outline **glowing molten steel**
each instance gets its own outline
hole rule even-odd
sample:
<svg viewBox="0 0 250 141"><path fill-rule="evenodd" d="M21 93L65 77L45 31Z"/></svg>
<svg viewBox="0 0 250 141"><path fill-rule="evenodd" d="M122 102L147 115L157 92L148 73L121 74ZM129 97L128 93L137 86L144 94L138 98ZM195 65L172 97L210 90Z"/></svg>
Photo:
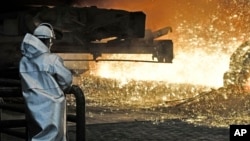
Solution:
<svg viewBox="0 0 250 141"><path fill-rule="evenodd" d="M175 59L172 64L160 64L138 63L120 63L100 62L96 73L100 76L107 78L119 79L123 81L132 80L130 79L139 80L149 80L164 81L172 83L187 83L203 85L212 86L222 86L223 82L222 78L223 74L228 68L228 64L229 60L227 54L212 54L210 55L204 51L199 49L197 52L177 52ZM140 59L144 59L150 57L141 56ZM124 55L125 56L120 56L123 58L128 57ZM134 56L134 57L138 58L138 55ZM112 55L111 58L115 58Z"/></svg>
<svg viewBox="0 0 250 141"><path fill-rule="evenodd" d="M120 110L122 114L125 108L127 113L121 116L123 117L134 113L144 113L142 118L148 120L152 120L156 122L166 119L176 118L187 119L186 121L199 124L205 124L209 126L222 126L227 128L229 124L248 124L250 121L249 114L250 94L237 85L233 85L221 87L223 85L223 74L232 66L242 70L242 66L238 58L242 58L242 56L236 56L233 62L230 57L241 44L249 39L250 35L249 21L250 13L250 0L201 0L142 0L134 0L129 2L126 0L105 0L105 2L99 1L89 0L89 4L85 3L81 6L95 5L99 7L124 9L127 10L143 10L147 16L147 29L156 30L167 25L173 27L173 33L169 34L164 38L172 39L174 43L174 59L172 64L146 63L132 62L100 62L91 64L91 75L81 77L80 86L83 87L87 100L87 106L92 107L98 107L96 115L94 110L89 110L89 117L101 115L102 119L104 114L115 113ZM104 58L119 59L133 59L150 60L151 55L103 55ZM105 108L102 112L98 114L100 107ZM137 80L154 80L152 81L135 81ZM217 89L211 89L211 87L220 87ZM248 82L250 87L250 80Z"/></svg>
<svg viewBox="0 0 250 141"><path fill-rule="evenodd" d="M223 75L228 68L231 54L241 43L249 37L250 32L246 25L249 23L249 1L244 1L210 0L203 1L195 0L189 0L183 3L183 2L167 0L145 0L142 5L142 1L136 1L129 2L122 0L120 2L109 0L104 3L100 3L94 4L100 7L117 8L128 10L143 10L147 16L147 28L154 30L164 26L168 25L173 27L173 33L169 36L165 37L173 40L175 57L172 64L158 64L142 63L120 62L98 62L95 70L93 73L101 77L118 79L125 83L132 79L139 80L151 80L164 81L172 83L187 83L203 85L215 87L219 87L223 85ZM137 59L148 60L152 57L149 55L107 55L106 58Z"/></svg>

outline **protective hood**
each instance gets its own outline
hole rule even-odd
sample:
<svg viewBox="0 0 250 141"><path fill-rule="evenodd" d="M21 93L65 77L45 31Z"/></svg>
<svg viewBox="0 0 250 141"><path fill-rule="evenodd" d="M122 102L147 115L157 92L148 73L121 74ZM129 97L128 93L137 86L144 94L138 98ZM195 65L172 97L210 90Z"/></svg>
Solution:
<svg viewBox="0 0 250 141"><path fill-rule="evenodd" d="M47 52L50 52L49 48L39 39L31 34L27 33L25 36L21 45L21 51L22 55L26 56L28 58L32 58L40 55Z"/></svg>

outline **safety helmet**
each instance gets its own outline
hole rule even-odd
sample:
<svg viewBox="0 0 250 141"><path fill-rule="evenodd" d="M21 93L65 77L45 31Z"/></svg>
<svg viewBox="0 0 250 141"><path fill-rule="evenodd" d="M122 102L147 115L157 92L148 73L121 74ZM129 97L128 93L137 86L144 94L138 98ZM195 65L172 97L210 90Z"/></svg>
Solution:
<svg viewBox="0 0 250 141"><path fill-rule="evenodd" d="M51 25L52 24L46 23L40 23L42 24L38 25L36 29L34 30L33 35L37 37L37 38L44 39L48 39L50 38L55 39L55 36L53 28Z"/></svg>

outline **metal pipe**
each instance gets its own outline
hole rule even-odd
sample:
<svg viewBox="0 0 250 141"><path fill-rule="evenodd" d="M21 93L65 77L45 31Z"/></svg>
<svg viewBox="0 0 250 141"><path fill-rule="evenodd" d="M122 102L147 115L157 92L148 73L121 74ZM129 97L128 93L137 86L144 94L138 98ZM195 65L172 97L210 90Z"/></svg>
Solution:
<svg viewBox="0 0 250 141"><path fill-rule="evenodd" d="M68 121L71 121L76 123L76 141L85 141L86 139L86 131L85 127L86 123L85 114L85 99L84 94L82 90L79 86L73 85L71 89L70 94L72 94L75 96L76 102L76 115L68 115ZM24 125L24 124L23 120L15 120L14 122L11 122L7 120L1 120L1 132L15 136L19 136L24 139L23 134L16 132L18 131L13 131L6 128L17 126L19 126L18 127L22 125L25 127L28 125ZM20 93L20 88L14 87L0 87L0 97L18 97L22 96ZM18 112L25 113L25 106L20 104L0 104L0 109L3 109Z"/></svg>
<svg viewBox="0 0 250 141"><path fill-rule="evenodd" d="M1 130L5 128L11 128L22 127L26 127L27 125L26 124L26 120L24 119L21 119L17 120L5 120L1 121L1 128L0 126Z"/></svg>
<svg viewBox="0 0 250 141"><path fill-rule="evenodd" d="M112 62L110 61L116 62L120 61L125 62L137 62L152 63L161 63L163 62L152 61L142 60L138 60L124 59L95 59L97 60L93 59L64 59L64 61L93 61L97 62L102 61L108 61Z"/></svg>
<svg viewBox="0 0 250 141"><path fill-rule="evenodd" d="M21 84L20 80L14 79L10 79L0 78L0 85L3 86L20 86Z"/></svg>
<svg viewBox="0 0 250 141"><path fill-rule="evenodd" d="M16 104L10 103L12 104L0 104L0 108L6 110L17 112L21 113L25 113L25 108L24 104Z"/></svg>
<svg viewBox="0 0 250 141"><path fill-rule="evenodd" d="M86 132L85 127L86 123L85 116L85 99L84 94L82 90L79 86L73 85L71 89L70 93L74 95L76 100L76 114L75 118L76 124L76 141L85 141L86 139ZM73 117L70 118L74 119Z"/></svg>
<svg viewBox="0 0 250 141"><path fill-rule="evenodd" d="M9 129L5 128L0 130L2 131L0 132L13 136L18 137L24 139L28 140L26 138L26 133L21 132L13 130L14 129Z"/></svg>
<svg viewBox="0 0 250 141"><path fill-rule="evenodd" d="M19 87L6 87L0 86L0 97L22 97L21 88Z"/></svg>

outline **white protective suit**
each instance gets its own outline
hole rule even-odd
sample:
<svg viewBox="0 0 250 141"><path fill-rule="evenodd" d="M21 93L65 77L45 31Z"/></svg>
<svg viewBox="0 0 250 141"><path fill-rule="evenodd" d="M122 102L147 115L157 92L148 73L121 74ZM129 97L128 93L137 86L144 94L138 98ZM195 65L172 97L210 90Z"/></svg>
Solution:
<svg viewBox="0 0 250 141"><path fill-rule="evenodd" d="M31 34L27 33L24 38L21 47L21 51L23 56L20 62L19 70L21 78L22 86L23 97L24 97L29 111L31 116L35 121L40 128L40 132L32 137L32 141L66 141L66 103L65 96L63 90L70 86L72 82L72 75L70 71L64 66L63 61L60 57L55 54L50 53L50 51L46 45L36 37Z"/></svg>

